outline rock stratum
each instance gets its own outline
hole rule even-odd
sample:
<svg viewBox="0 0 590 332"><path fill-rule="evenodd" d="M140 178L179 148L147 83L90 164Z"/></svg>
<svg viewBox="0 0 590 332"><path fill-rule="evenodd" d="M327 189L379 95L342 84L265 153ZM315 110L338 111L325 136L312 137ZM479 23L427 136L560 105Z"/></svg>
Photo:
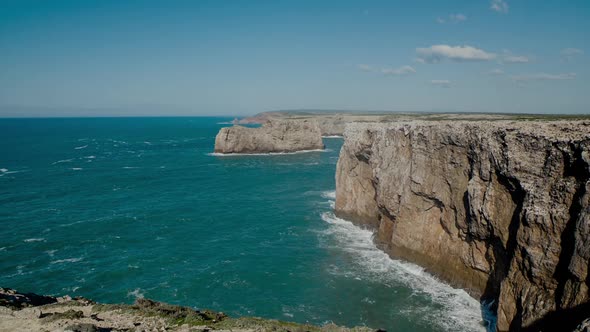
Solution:
<svg viewBox="0 0 590 332"><path fill-rule="evenodd" d="M38 295L31 293L20 293L12 289L0 288L0 331L12 332L51 331L92 332L121 331L164 331L207 332L213 330L221 332L253 332L258 331L289 332L365 332L376 331L365 327L347 328L330 324L318 326L251 317L232 318L222 313L206 310L196 310L192 308L167 304L146 299L137 299L133 305L121 304L100 304L84 298L58 297Z"/></svg>
<svg viewBox="0 0 590 332"><path fill-rule="evenodd" d="M497 331L572 331L582 321L590 316L590 181L590 121L505 121L418 121L382 124L354 123L347 125L344 143L337 166L335 211L338 216L375 228L375 242L393 257L416 262L449 283L463 288L497 310Z"/></svg>
<svg viewBox="0 0 590 332"><path fill-rule="evenodd" d="M218 153L229 154L238 153L242 154L263 153L277 153L324 149L321 131L318 122L314 119L292 120L284 120L270 120L266 122L259 128L251 128L238 125L222 128L216 136L214 152Z"/></svg>

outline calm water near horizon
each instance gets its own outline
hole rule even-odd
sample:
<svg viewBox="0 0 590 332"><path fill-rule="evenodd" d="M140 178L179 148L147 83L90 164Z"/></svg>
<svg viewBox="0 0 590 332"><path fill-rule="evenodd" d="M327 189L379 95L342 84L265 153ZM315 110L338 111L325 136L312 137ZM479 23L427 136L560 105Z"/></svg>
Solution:
<svg viewBox="0 0 590 332"><path fill-rule="evenodd" d="M365 325L390 331L484 331L479 303L464 292L441 283L414 265L390 259L373 245L370 233L332 215L335 185L334 174L342 139L325 139L327 151L286 155L221 157L211 155L217 131L231 118L190 118L74 118L52 119L0 119L0 286L44 294L79 295L103 302L131 302L142 296L164 302L223 311L233 316L254 316L318 324L330 322L345 326Z"/></svg>

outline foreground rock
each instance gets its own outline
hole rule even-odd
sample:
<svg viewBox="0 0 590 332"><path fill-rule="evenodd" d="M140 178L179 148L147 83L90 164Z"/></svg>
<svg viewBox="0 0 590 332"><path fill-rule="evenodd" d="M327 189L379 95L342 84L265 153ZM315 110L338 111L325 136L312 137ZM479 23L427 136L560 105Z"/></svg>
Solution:
<svg viewBox="0 0 590 332"><path fill-rule="evenodd" d="M256 128L251 128L240 126L226 127L221 129L216 137L215 144L215 152L228 154L235 153L243 153L247 154L256 153L273 153L323 149L324 145L322 141L320 128L316 120L312 119L307 119L303 120L272 120L265 123L262 127Z"/></svg>
<svg viewBox="0 0 590 332"><path fill-rule="evenodd" d="M55 297L19 293L13 290L0 288L0 331L67 331L80 332L113 331L205 331L211 330L241 332L265 331L286 332L304 331L321 332L369 332L374 330L362 327L349 329L331 324L322 327L258 318L231 318L222 313L205 310L196 310L191 308L166 304L145 299L139 299L132 305L121 305L99 304L83 298Z"/></svg>
<svg viewBox="0 0 590 332"><path fill-rule="evenodd" d="M571 331L585 318L590 316L590 276L588 272L590 257L590 122L577 121L521 122L508 121L448 122L417 121L407 123L385 124L348 124L337 168L336 212L339 216L374 227L378 244L391 255L418 263L451 284L465 288L473 295L496 304L498 317L497 331Z"/></svg>

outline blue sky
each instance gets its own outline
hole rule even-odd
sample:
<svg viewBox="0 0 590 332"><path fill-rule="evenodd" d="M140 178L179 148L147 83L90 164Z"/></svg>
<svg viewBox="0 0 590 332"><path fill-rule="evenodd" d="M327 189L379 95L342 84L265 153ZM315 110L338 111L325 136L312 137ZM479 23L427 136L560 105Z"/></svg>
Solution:
<svg viewBox="0 0 590 332"><path fill-rule="evenodd" d="M279 109L341 109L356 110L590 113L590 0L575 0L353 1L52 1L0 0L0 116L63 115L241 115Z"/></svg>

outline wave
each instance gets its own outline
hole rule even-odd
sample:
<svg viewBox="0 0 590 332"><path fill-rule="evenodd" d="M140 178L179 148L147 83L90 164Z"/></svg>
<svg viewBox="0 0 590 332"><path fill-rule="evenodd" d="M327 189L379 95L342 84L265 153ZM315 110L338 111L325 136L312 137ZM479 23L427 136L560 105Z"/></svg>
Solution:
<svg viewBox="0 0 590 332"><path fill-rule="evenodd" d="M97 157L93 155L88 156L82 157L85 159L94 159Z"/></svg>
<svg viewBox="0 0 590 332"><path fill-rule="evenodd" d="M323 191L321 194L322 197L325 198L332 199L336 199L336 191Z"/></svg>
<svg viewBox="0 0 590 332"><path fill-rule="evenodd" d="M314 149L312 150L303 150L291 152L281 152L259 153L214 153L216 152L211 153L207 153L206 155L213 156L221 157L236 156L261 156L284 155L288 155L305 153L316 152L329 152L333 150L329 149Z"/></svg>
<svg viewBox="0 0 590 332"><path fill-rule="evenodd" d="M31 238L23 240L23 242L29 243L34 242L40 242L45 241L45 238Z"/></svg>
<svg viewBox="0 0 590 332"><path fill-rule="evenodd" d="M53 165L61 163L64 163L71 162L75 159L73 158L69 159L59 160L51 164Z"/></svg>
<svg viewBox="0 0 590 332"><path fill-rule="evenodd" d="M356 226L350 222L337 217L331 212L326 212L321 215L322 219L330 225L326 233L335 239L339 248L351 255L357 267L353 273L356 278L370 278L382 283L400 282L413 290L416 294L428 297L436 304L440 305L441 309L420 312L420 317L426 322L433 323L448 331L487 331L482 324L482 315L480 303L469 295L463 290L454 288L442 282L428 273L420 266L410 263L392 259L384 252L377 248L373 241L373 232ZM417 314L410 309L403 314ZM337 270L332 273L339 273Z"/></svg>
<svg viewBox="0 0 590 332"><path fill-rule="evenodd" d="M144 292L140 288L136 288L136 289L127 293L127 297L131 297L137 299L143 299L144 297Z"/></svg>
<svg viewBox="0 0 590 332"><path fill-rule="evenodd" d="M84 258L80 257L78 257L76 258L61 259L59 260L51 261L50 264L54 264L69 263L73 263L81 261Z"/></svg>
<svg viewBox="0 0 590 332"><path fill-rule="evenodd" d="M4 168L2 168L1 167L0 172L4 173L8 172L8 169Z"/></svg>
<svg viewBox="0 0 590 332"><path fill-rule="evenodd" d="M83 168L71 168L71 170L76 171L83 170Z"/></svg>
<svg viewBox="0 0 590 332"><path fill-rule="evenodd" d="M87 147L89 146L87 145L82 145L84 146L80 146L73 148L77 150L88 148Z"/></svg>
<svg viewBox="0 0 590 332"><path fill-rule="evenodd" d="M322 138L343 138L343 136L341 135L324 135L326 136L322 136Z"/></svg>

